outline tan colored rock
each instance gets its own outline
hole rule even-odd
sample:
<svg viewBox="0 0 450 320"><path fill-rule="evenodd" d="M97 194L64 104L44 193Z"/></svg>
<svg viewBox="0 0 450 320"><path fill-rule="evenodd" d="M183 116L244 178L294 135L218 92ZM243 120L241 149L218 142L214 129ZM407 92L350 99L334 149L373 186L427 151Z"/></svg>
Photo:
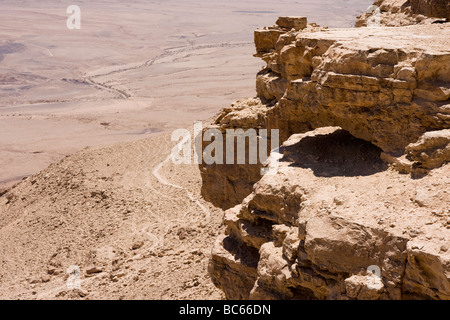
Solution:
<svg viewBox="0 0 450 320"><path fill-rule="evenodd" d="M284 33L283 31L274 29L257 29L254 33L254 40L255 44L258 54L266 53L269 52L274 49L279 37Z"/></svg>
<svg viewBox="0 0 450 320"><path fill-rule="evenodd" d="M259 250L262 245L267 242L271 240L270 233L272 226L262 221L256 221L258 220L251 221L243 219L239 219L240 212L241 206L237 206L237 207L227 210L224 217L224 222L227 227L227 234L232 235L233 237L241 239L245 244L249 246Z"/></svg>
<svg viewBox="0 0 450 320"><path fill-rule="evenodd" d="M418 142L408 145L406 151L409 160L413 161L413 167L415 170L420 169L424 169L428 170L440 167L444 164L450 162L450 129L445 130L427 132L420 138Z"/></svg>
<svg viewBox="0 0 450 320"><path fill-rule="evenodd" d="M450 235L446 225L445 215L438 215L443 223L429 224L433 212L446 212L450 194L442 192L449 181L449 165L439 169L439 180L429 176L418 180L382 169L376 174L368 172L361 175L354 175L342 167L347 161L355 172L357 166L373 167L373 163L364 163L361 159L348 162L358 158L356 149L347 149L333 139L342 132L334 128L321 128L309 133L294 135L281 148L284 155L276 175L263 177L254 187L253 192L238 206L226 212L225 220L231 239L240 245L240 256L253 256L257 261L250 269L247 263L241 271L237 259L224 259L226 248L214 249L210 269L217 279L219 274L233 282L228 285L225 278L219 281L227 297L238 297L241 285L235 286L234 281L246 281L245 291L249 299L356 299L361 300L396 299L447 299L448 251L442 250L443 244ZM390 183L384 194L382 203L377 200L377 192L381 185ZM338 158L332 152L334 143L338 145L345 158ZM344 193L351 195L340 205L336 204L335 198ZM427 249L419 241L423 241L429 246L433 242L425 239L432 239L437 244ZM339 164L337 171L329 171L333 166L332 158ZM409 194L413 197L399 200L396 195ZM376 268L380 269L380 275L370 272ZM423 210L421 214L415 214L417 206ZM323 176L320 170L327 170L329 175ZM420 207L415 199L427 205ZM426 228L427 232L422 234L421 228ZM231 269L236 271L232 275L228 275ZM379 219L389 219L387 224ZM432 184L435 191L427 188ZM396 207L386 205L394 202ZM254 279L252 290L248 289ZM235 256L232 250L228 255Z"/></svg>
<svg viewBox="0 0 450 320"><path fill-rule="evenodd" d="M450 3L446 0L377 0L372 4L375 6L370 6L366 12L357 18L356 27L367 27L371 22L378 21L381 26L389 26L394 27L418 24L430 24L437 21L444 21L450 18Z"/></svg>
<svg viewBox="0 0 450 320"><path fill-rule="evenodd" d="M281 135L284 140L300 130L291 124L306 122L313 127L330 126L340 126L356 137L370 141L386 152L402 152L408 144L418 139L429 128L444 128L450 124L438 116L440 112L440 101L447 100L448 74L446 70L450 60L450 54L445 51L441 54L432 54L408 48L414 41L407 31L395 30L397 40L386 48L371 48L355 39L365 33L370 34L372 43L379 41L388 42L387 37L391 29L378 28L373 30L360 31L330 31L326 33L300 33L296 45L309 47L308 43L314 39L317 44L323 43L326 52L320 57L320 63L312 63L312 59L305 59L303 48L291 45L285 47L286 53L280 54L281 69L287 79L304 78L290 82L284 95L277 105L267 113L268 128L283 128ZM389 111L389 126L382 123L385 112L395 109L395 113ZM331 34L335 35L336 43L330 46ZM443 39L440 35L435 38L437 43ZM433 27L438 32L442 32L439 26ZM405 42L399 40L403 35ZM305 78L309 74L311 79Z"/></svg>
<svg viewBox="0 0 450 320"><path fill-rule="evenodd" d="M450 77L449 26L436 24L419 26L321 30L310 27L297 31L282 26L265 29L285 32L270 40L269 32L261 33L256 55L268 64L258 73L256 83L258 98L241 101L221 112L210 126L224 133L230 128L278 129L283 146L273 154L281 157L274 175L261 176L259 169L276 163L249 165L201 165L204 198L227 210L225 214L226 236L220 237L212 253L210 273L214 282L231 299L356 299L362 300L423 298L448 299L448 250L441 250L449 238L448 204L450 195L446 191L450 178L448 161L450 118L449 97ZM440 244L431 250L411 244L416 241ZM401 8L395 9L380 1L382 9L406 15ZM380 276L368 272L374 268L380 270Z"/></svg>
<svg viewBox="0 0 450 320"><path fill-rule="evenodd" d="M346 292L348 297L353 299L362 300L376 300L380 299L382 293L384 288L383 284L379 278L372 276L359 276L355 275L345 280Z"/></svg>
<svg viewBox="0 0 450 320"><path fill-rule="evenodd" d="M258 253L256 249L249 248L237 240L230 237L221 236L217 239L212 252L212 259L210 263L209 273L214 284L223 290L227 299L234 300L240 300L249 299L251 291L253 287L257 277L256 269L258 261Z"/></svg>
<svg viewBox="0 0 450 320"><path fill-rule="evenodd" d="M430 25L425 27L343 29L314 32L306 30L295 33L290 31L280 36L275 48L263 57L267 64L267 68L258 73L256 84L258 98L238 102L233 107L224 109L213 125L224 133L227 128L256 128L279 129L281 142L285 141L293 134L306 132L316 128L331 126L339 126L355 137L368 141L379 147L385 154L384 159L402 157L408 144L415 143L427 131L436 131L450 128L450 112L447 107L450 91L450 53L447 49L450 30L448 26ZM217 166L201 167L204 181L203 196L222 208L229 208L238 204L252 191L252 187L260 178L259 170L262 166ZM413 172L411 162L388 161L404 172Z"/></svg>
<svg viewBox="0 0 450 320"><path fill-rule="evenodd" d="M243 201L246 196L251 193L253 184L260 179L262 164L258 165L251 165L247 164L239 165L208 165L204 163L200 165L200 170L203 182L202 187L202 196L208 201L221 208L231 208ZM264 128L266 110L269 106L262 103L261 99L256 98L239 101L229 108L223 109L221 113L216 117L215 123L204 127L204 132L209 129L217 129L224 133L229 129L239 128L244 130ZM203 142L203 151L209 144L209 142ZM225 144L223 149L226 150ZM226 143L224 138L224 144Z"/></svg>
<svg viewBox="0 0 450 320"><path fill-rule="evenodd" d="M294 229L289 232L282 245L283 247L283 254L289 261L294 262L297 258L301 240L300 238L298 229Z"/></svg>
<svg viewBox="0 0 450 320"><path fill-rule="evenodd" d="M267 69L265 69L258 73L256 81L256 87L257 95L262 98L268 101L280 100L285 93L288 82L284 79L278 74Z"/></svg>
<svg viewBox="0 0 450 320"><path fill-rule="evenodd" d="M305 250L309 258L314 265L323 266L327 266L328 271L334 273L357 273L373 265L378 266L382 266L383 271L382 275L385 282L390 282L392 287L398 288L386 288L392 297L399 296L398 287L399 287L405 266L407 240L403 238L394 237L390 234L355 223L350 223L342 219L332 217L331 219L327 218L314 218L308 221L306 233ZM386 263L388 258L390 263ZM366 254L370 251L370 255Z"/></svg>
<svg viewBox="0 0 450 320"><path fill-rule="evenodd" d="M102 272L104 270L101 267L97 266L88 266L86 270L86 274L87 276L91 276Z"/></svg>
<svg viewBox="0 0 450 320"><path fill-rule="evenodd" d="M411 8L412 12L416 14L421 14L430 17L434 17L450 19L450 2L446 0L410 0Z"/></svg>
<svg viewBox="0 0 450 320"><path fill-rule="evenodd" d="M304 29L307 25L307 19L308 18L304 17L286 16L288 17L279 17L276 23L279 27L289 29L294 29L297 31Z"/></svg>
<svg viewBox="0 0 450 320"><path fill-rule="evenodd" d="M406 269L403 289L406 297L425 298L425 297L435 299L450 300L450 259L449 255L438 251L438 246L433 247L426 243L418 241L415 242L411 241L408 245L408 261Z"/></svg>

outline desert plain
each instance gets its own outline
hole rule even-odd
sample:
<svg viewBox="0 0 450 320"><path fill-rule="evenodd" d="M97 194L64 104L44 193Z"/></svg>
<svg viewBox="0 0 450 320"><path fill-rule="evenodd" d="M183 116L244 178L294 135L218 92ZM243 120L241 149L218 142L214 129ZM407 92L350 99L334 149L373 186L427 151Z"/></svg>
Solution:
<svg viewBox="0 0 450 320"><path fill-rule="evenodd" d="M354 23L355 17L366 9L371 1L363 0L333 1L329 0L315 1L148 1L138 0L125 3L116 0L104 1L15 1L0 1L0 186L10 186L23 178L39 171L66 155L88 146L97 146L144 138L155 132L168 132L189 126L196 120L203 120L214 115L221 108L240 98L254 95L255 75L263 63L254 57L253 30L273 22L278 16L291 14L308 16L310 21L331 27L351 27ZM69 30L65 23L70 15L65 11L73 3L81 8L81 30Z"/></svg>

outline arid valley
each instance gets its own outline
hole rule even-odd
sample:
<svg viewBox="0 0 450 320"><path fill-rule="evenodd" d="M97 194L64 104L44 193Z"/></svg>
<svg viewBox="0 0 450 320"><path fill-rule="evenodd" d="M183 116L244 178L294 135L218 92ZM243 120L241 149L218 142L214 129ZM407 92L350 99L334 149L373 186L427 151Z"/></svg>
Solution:
<svg viewBox="0 0 450 320"><path fill-rule="evenodd" d="M262 63L253 57L253 30L282 15L295 11L300 15L307 15L315 22L337 27L351 26L357 15L364 11L370 1L345 1L338 5L333 1L322 1L319 5L314 1L278 1L275 6L272 1L133 1L126 4L119 1L81 1L81 30L69 30L66 26L68 1L45 0L38 3L31 1L1 1L0 88L0 185L12 185L23 177L37 172L63 156L88 146L95 146L139 139L155 132L167 132L192 125L193 121L206 119L237 99L254 95L254 78ZM342 9L338 15L336 8Z"/></svg>

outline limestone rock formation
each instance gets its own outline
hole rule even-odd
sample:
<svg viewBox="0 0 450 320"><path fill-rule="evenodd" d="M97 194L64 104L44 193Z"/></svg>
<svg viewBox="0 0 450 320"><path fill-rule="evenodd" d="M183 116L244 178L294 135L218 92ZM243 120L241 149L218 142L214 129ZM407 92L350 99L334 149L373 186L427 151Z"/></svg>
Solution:
<svg viewBox="0 0 450 320"><path fill-rule="evenodd" d="M357 18L356 27L363 27L378 24L386 26L401 26L417 24L427 24L446 21L446 20L450 19L450 2L447 0L375 0L374 6L367 8L369 10Z"/></svg>
<svg viewBox="0 0 450 320"><path fill-rule="evenodd" d="M213 250L210 271L214 283L224 291L228 299L361 299L365 300L388 299L450 299L450 257L448 249L450 234L450 196L446 189L450 182L450 164L439 168L431 175L419 180L385 169L381 160L373 155L381 150L362 140L353 141L348 133L337 128L323 128L309 133L292 136L281 149L283 156L276 175L263 177L255 186L253 192L239 205L226 211L224 221L227 228L226 235L218 239ZM378 269L380 274L371 273Z"/></svg>
<svg viewBox="0 0 450 320"><path fill-rule="evenodd" d="M269 164L200 165L203 181L202 194L206 199L227 210L223 219L228 230L215 243L209 270L214 283L223 290L229 299L450 299L450 219L448 186L450 182L449 145L450 113L448 108L450 96L450 27L444 23L396 28L383 27L377 28L327 29L312 25L290 28L294 25L285 19L276 26L255 31L256 56L262 58L268 65L256 75L257 98L239 101L221 112L206 129L215 128L226 135L227 129L278 129L283 146L275 152L281 160L271 165L277 168L276 174L262 176L260 169Z"/></svg>
<svg viewBox="0 0 450 320"><path fill-rule="evenodd" d="M450 130L442 130L440 131L426 132L417 143L411 144L407 147L407 154L411 160L416 161L417 165L421 166L422 168L429 169L437 168L450 161Z"/></svg>
<svg viewBox="0 0 450 320"><path fill-rule="evenodd" d="M243 200L251 191L254 183L259 180L261 176L260 171L262 165L232 164L214 164L208 165L202 162L200 169L203 181L202 188L202 196L208 201L219 207L232 207ZM266 105L262 104L259 98L239 100L229 108L223 109L214 122L204 127L203 132L212 129L217 129L225 136L227 129L260 129L265 127L265 114L267 109ZM203 151L207 147L210 142L203 141ZM226 150L225 140L223 150Z"/></svg>
<svg viewBox="0 0 450 320"><path fill-rule="evenodd" d="M338 126L351 133L354 137L366 140L381 148L391 163L405 154L407 145L417 142L426 131L439 131L450 127L450 111L448 107L450 95L450 28L446 25L411 26L400 28L360 28L327 30L319 27L309 26L300 31L291 30L285 32L278 26L265 35L255 34L257 56L266 61L267 66L258 73L256 81L257 98L239 102L230 108L223 110L213 125L224 132L227 128L255 128L280 129L281 142L287 140L292 134L305 132L325 126ZM202 165L203 195L217 206L229 208L239 203L252 191L252 186L260 179L259 166L214 166ZM275 44L272 33L276 31L278 39Z"/></svg>

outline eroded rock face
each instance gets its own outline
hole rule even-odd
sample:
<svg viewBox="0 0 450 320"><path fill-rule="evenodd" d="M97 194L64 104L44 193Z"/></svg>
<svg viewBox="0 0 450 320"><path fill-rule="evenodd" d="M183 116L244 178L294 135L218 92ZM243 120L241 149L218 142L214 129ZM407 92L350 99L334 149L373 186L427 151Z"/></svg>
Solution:
<svg viewBox="0 0 450 320"><path fill-rule="evenodd" d="M255 185L254 190L240 205L226 211L224 221L227 228L226 234L216 242L210 268L214 283L221 288L229 299L356 299L367 300L390 299L450 299L450 259L448 247L450 237L448 205L450 198L445 189L449 182L450 164L438 169L439 179L428 177L421 181L393 172L386 171L374 156L364 160L355 160L361 167L340 165L362 157L367 152L369 147L357 141L341 147L341 155L336 154L335 144L343 133L340 129L330 128L292 136L281 149L283 155L277 175L264 177ZM251 263L239 264L243 257L251 257ZM235 244L232 250L223 250L230 242ZM319 148L322 154L317 158ZM374 274L377 269L381 274Z"/></svg>
<svg viewBox="0 0 450 320"><path fill-rule="evenodd" d="M223 139L223 145L224 155L223 164L213 164L209 165L205 163L200 164L200 170L203 182L202 187L202 196L208 201L219 207L226 208L230 208L241 202L252 190L253 184L261 178L261 172L262 164L257 165L243 164L226 164L225 153L227 149L226 143L226 139ZM239 100L229 108L223 109L221 113L216 118L215 122L204 126L203 132L212 129L218 130L226 137L226 130L243 129L241 130L256 129L254 130L265 128L265 123L266 113L269 106L261 102L259 98ZM203 141L203 151L212 142ZM248 160L248 153L246 155Z"/></svg>
<svg viewBox="0 0 450 320"><path fill-rule="evenodd" d="M280 130L281 142L285 141L293 134L306 132L316 128L331 126L339 126L355 137L371 142L385 153L384 159L394 164L402 155L406 158L406 147L417 142L426 132L450 129L450 111L448 107L450 95L450 29L448 25L411 26L400 28L370 28L336 29L330 30L310 25L300 31L285 29L275 26L254 35L258 56L266 62L267 66L257 74L256 83L257 98L239 102L230 108L223 110L213 125L224 132L227 128L263 128ZM252 186L262 177L259 173L261 166L212 166L202 165L203 195L219 207L229 208L239 203L252 191ZM425 161L409 154L417 159L406 160L406 167L412 168L413 163L426 170L439 166L447 161L447 155L432 154ZM430 161L435 158L442 160Z"/></svg>
<svg viewBox="0 0 450 320"><path fill-rule="evenodd" d="M445 49L439 53L413 48L414 37L408 36L409 30L391 32L389 29L377 28L373 30L354 29L299 33L292 42L272 52L266 69L273 74L269 79L259 80L260 87L267 83L266 89L258 89L265 97L280 96L279 90L275 83L282 83L273 73L278 73L278 77L285 80L286 90L283 96L267 114L267 123L269 128L281 128L283 140L300 131L296 126L305 122L316 128L326 126L339 126L348 131L354 136L371 142L387 152L401 154L409 143L414 142L427 131L448 128L449 121L437 115L442 114L442 106L450 98L450 53ZM397 40L393 42L388 40L395 33ZM441 27L430 28L438 32L442 32ZM358 39L370 37L370 43ZM450 35L449 28L444 28L444 33Z"/></svg>
<svg viewBox="0 0 450 320"><path fill-rule="evenodd" d="M215 244L210 265L210 274L213 281L231 299L450 299L450 219L448 186L450 182L449 145L450 111L448 107L450 95L450 28L444 24L390 28L385 27L330 30L311 25L291 28L279 20L279 25L255 32L256 55L268 64L258 73L256 81L257 97L241 101L222 111L209 127L226 134L227 129L278 129L283 147L278 151L281 158L276 174L261 176L262 163L255 165L201 165L204 197L226 210L224 220L226 231Z"/></svg>
<svg viewBox="0 0 450 320"><path fill-rule="evenodd" d="M370 10L357 18L356 27L364 27L376 22L384 26L393 26L393 27L418 24L428 24L436 22L441 22L450 19L450 2L446 0L376 0L373 5L380 9L379 10L374 7L369 7Z"/></svg>
<svg viewBox="0 0 450 320"><path fill-rule="evenodd" d="M450 19L450 5L449 1L443 0L410 0L412 12L416 14L421 14L426 16Z"/></svg>

